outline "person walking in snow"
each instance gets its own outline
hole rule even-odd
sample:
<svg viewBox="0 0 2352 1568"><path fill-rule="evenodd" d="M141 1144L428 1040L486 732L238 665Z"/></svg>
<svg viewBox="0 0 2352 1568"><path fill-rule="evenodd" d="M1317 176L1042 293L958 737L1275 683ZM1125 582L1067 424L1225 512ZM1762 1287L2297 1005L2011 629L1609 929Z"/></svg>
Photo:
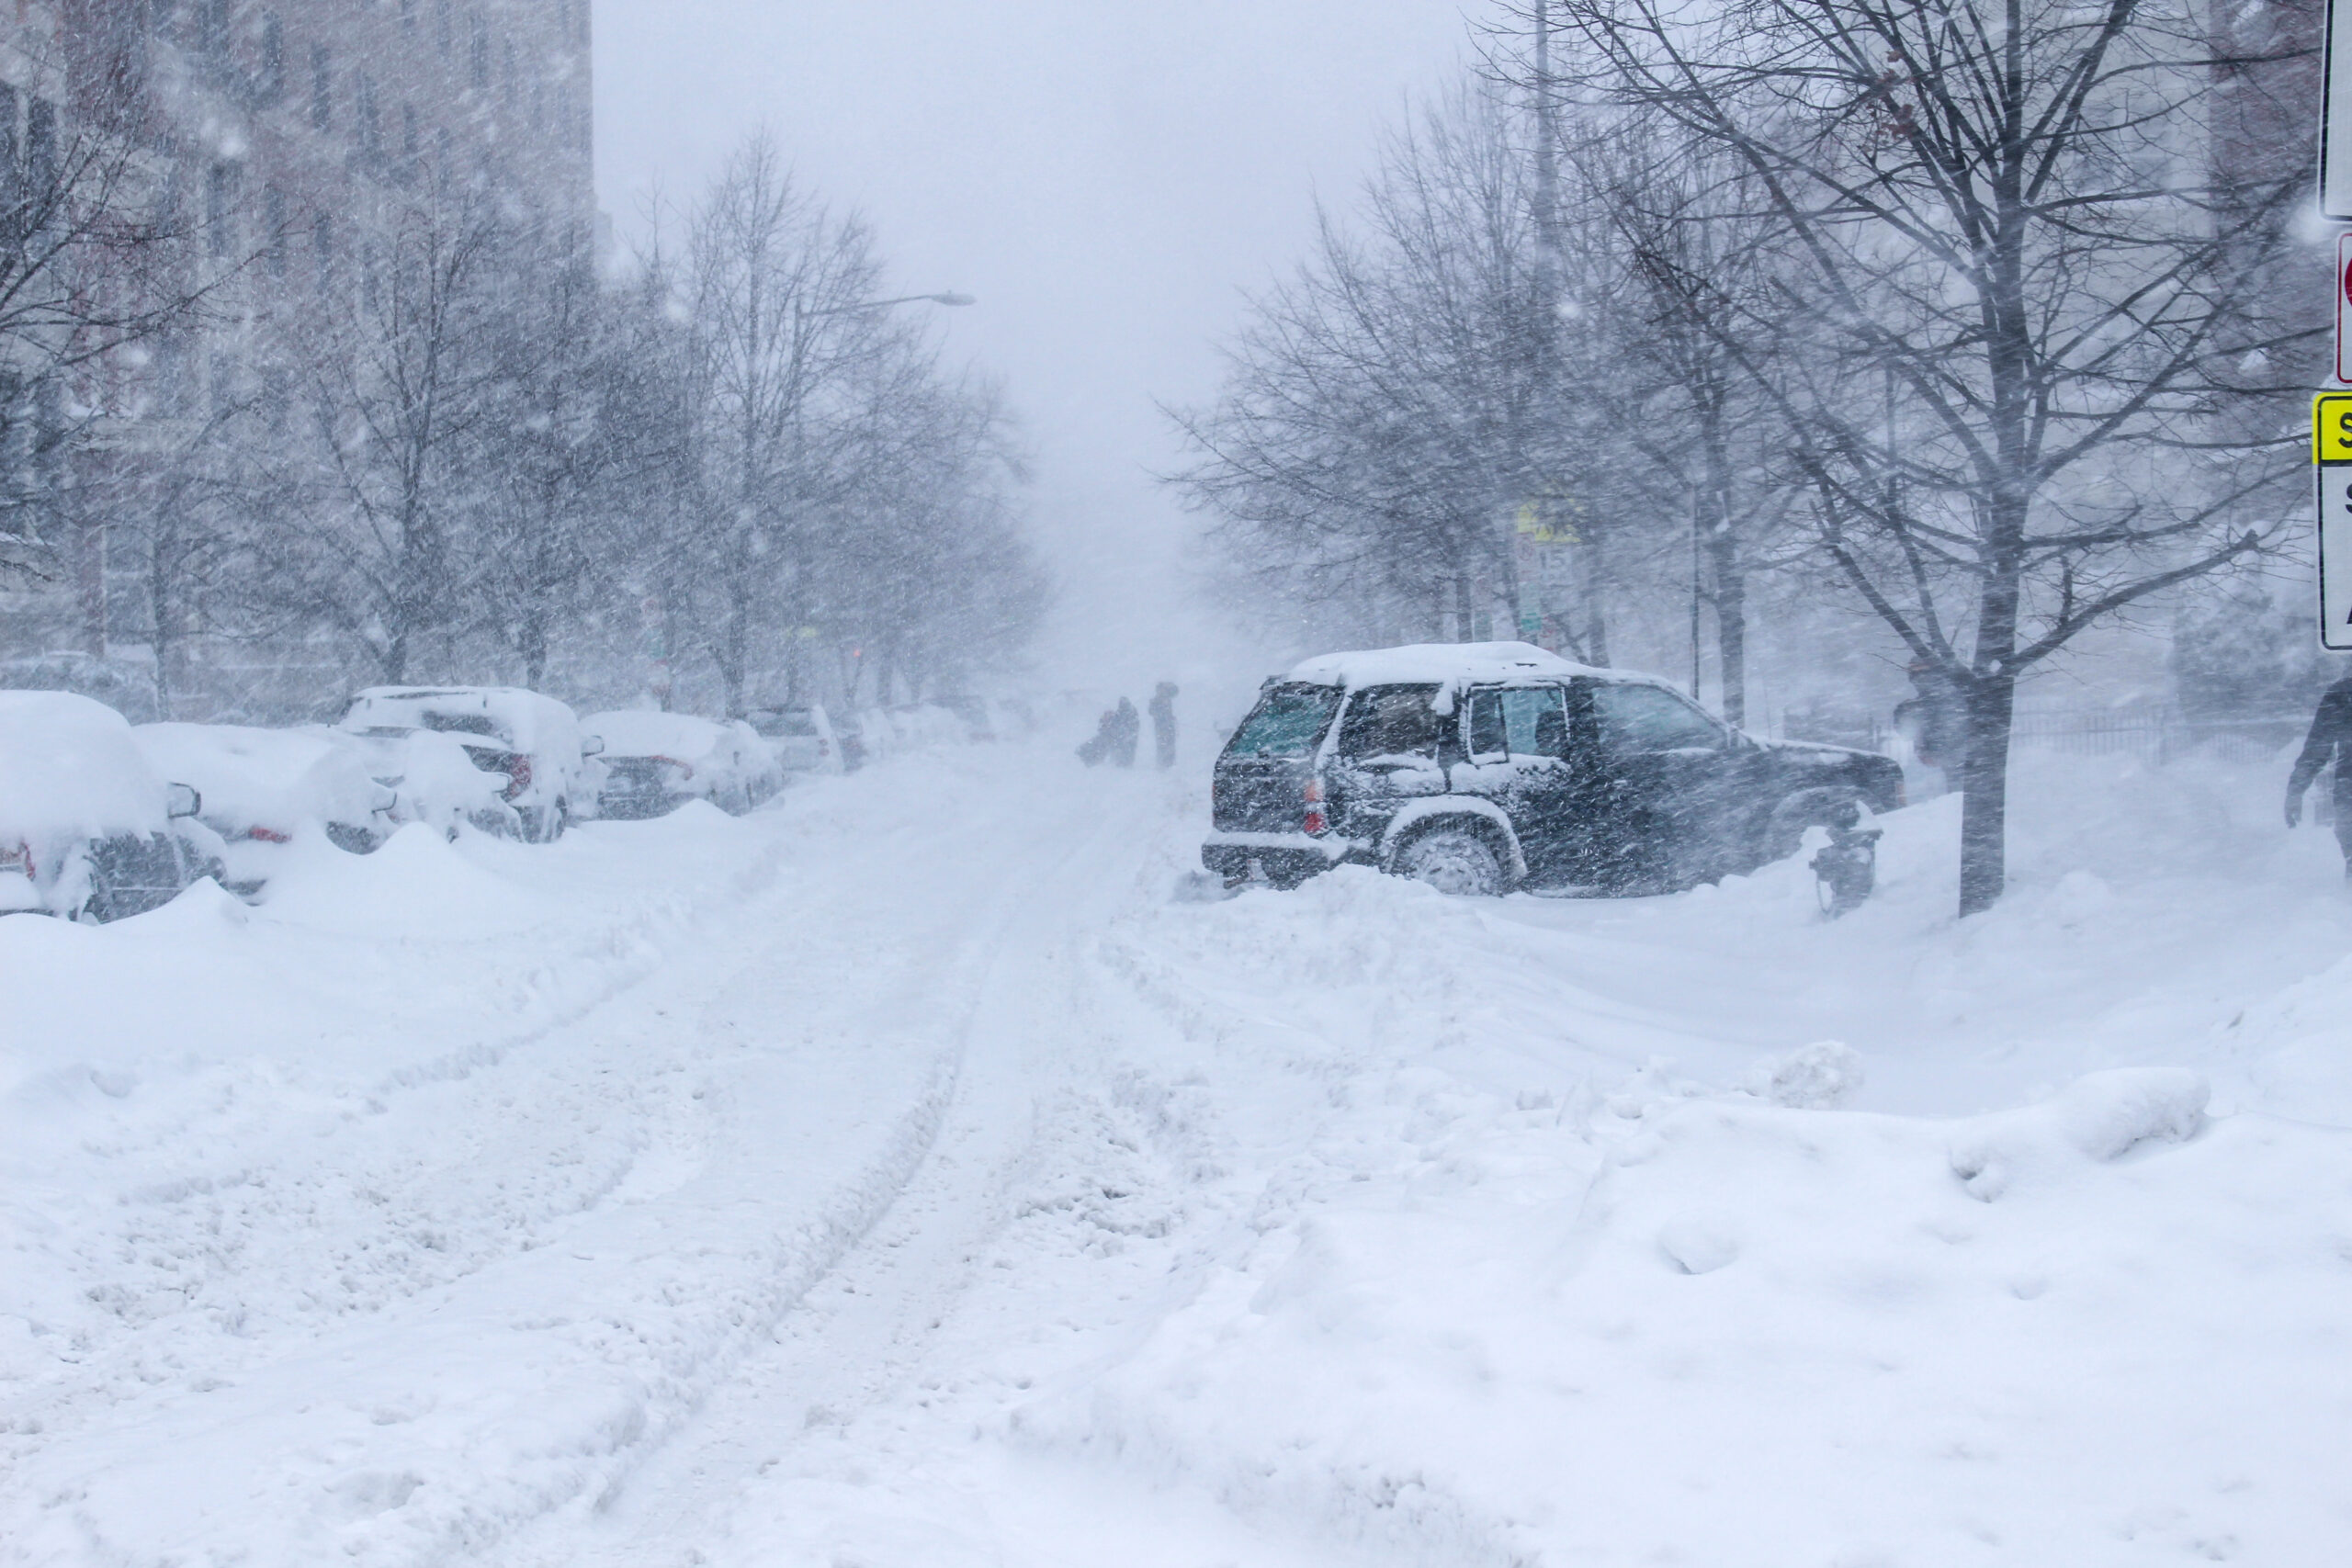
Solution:
<svg viewBox="0 0 2352 1568"><path fill-rule="evenodd" d="M2334 782L2335 831L2346 859L2347 878L2352 880L2352 676L2346 676L2332 684L2321 697L2309 734L2290 775L2285 804L2285 822L2291 829L2299 824L2305 791L2332 760L2335 763Z"/></svg>
<svg viewBox="0 0 2352 1568"><path fill-rule="evenodd" d="M1119 721L1116 709L1106 709L1101 714L1095 734L1077 749L1077 754L1087 767L1097 766L1113 753L1116 746Z"/></svg>
<svg viewBox="0 0 2352 1568"><path fill-rule="evenodd" d="M1176 732L1173 702L1180 690L1171 682L1160 681L1148 706L1154 731L1157 766L1162 770L1172 768L1175 759Z"/></svg>
<svg viewBox="0 0 2352 1568"><path fill-rule="evenodd" d="M1123 695L1114 712L1114 728L1113 732L1113 760L1120 768L1133 768L1140 736L1140 716L1131 701Z"/></svg>

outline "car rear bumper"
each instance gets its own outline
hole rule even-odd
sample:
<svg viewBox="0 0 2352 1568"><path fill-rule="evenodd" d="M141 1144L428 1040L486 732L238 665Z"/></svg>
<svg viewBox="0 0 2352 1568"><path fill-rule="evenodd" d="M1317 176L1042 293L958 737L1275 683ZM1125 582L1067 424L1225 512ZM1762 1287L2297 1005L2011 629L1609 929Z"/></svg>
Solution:
<svg viewBox="0 0 2352 1568"><path fill-rule="evenodd" d="M1200 853L1204 869L1229 880L1261 877L1273 882L1295 884L1364 850L1358 841L1337 835L1313 836L1302 833L1216 832L1206 836Z"/></svg>

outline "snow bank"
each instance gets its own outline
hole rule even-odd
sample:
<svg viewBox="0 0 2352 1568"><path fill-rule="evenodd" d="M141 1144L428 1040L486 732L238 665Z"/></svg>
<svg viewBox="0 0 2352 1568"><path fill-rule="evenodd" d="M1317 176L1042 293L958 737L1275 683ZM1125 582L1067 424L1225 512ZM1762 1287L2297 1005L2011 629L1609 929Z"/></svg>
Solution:
<svg viewBox="0 0 2352 1568"><path fill-rule="evenodd" d="M1743 1099L1647 1095L1641 1114L1545 1129L1496 1103L1459 1109L1454 1133L1486 1155L1476 1176L1421 1156L1376 1175L1324 1167L1298 1208L1238 1261L1210 1267L1146 1343L1095 1381L1023 1410L1022 1440L1171 1480L1195 1476L1253 1513L1336 1537L1381 1560L1468 1562L1681 1561L1769 1565L1849 1562L2150 1561L2217 1554L2284 1563L2324 1560L2352 1528L2331 1444L2313 1440L2326 1412L2352 1406L2352 1366L2321 1349L2340 1338L2341 1192L2352 1163L2348 1136L2245 1116L2192 1140L2194 1085L2160 1072L2078 1084L2052 1104L1973 1124L1765 1107ZM1989 1206L1958 1150L1990 1136L2038 1178ZM2122 1145L2163 1151L2117 1162Z"/></svg>

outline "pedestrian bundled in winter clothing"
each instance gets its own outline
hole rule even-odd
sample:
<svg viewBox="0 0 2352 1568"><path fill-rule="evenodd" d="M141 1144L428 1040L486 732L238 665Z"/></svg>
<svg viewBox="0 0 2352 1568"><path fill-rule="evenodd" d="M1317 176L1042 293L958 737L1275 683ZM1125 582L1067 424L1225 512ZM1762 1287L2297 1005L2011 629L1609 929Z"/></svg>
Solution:
<svg viewBox="0 0 2352 1568"><path fill-rule="evenodd" d="M1157 766L1162 770L1172 768L1175 759L1176 735L1173 703L1179 690L1171 682L1159 682L1148 707L1154 732Z"/></svg>
<svg viewBox="0 0 2352 1568"><path fill-rule="evenodd" d="M2347 878L2352 878L2352 676L2344 677L2330 686L2320 700L2309 734L2290 774L2285 805L2285 820L2290 829L2299 824L2304 794L2321 771L2332 761L2335 763L2334 780L2335 831L2346 858Z"/></svg>
<svg viewBox="0 0 2352 1568"><path fill-rule="evenodd" d="M1077 749L1077 754L1085 765L1091 767L1099 765L1115 750L1118 728L1118 716L1115 709L1106 709L1101 714L1096 733Z"/></svg>
<svg viewBox="0 0 2352 1568"><path fill-rule="evenodd" d="M1112 749L1113 761L1121 768L1133 768L1140 736L1141 717L1132 702L1123 695L1114 715L1114 724Z"/></svg>

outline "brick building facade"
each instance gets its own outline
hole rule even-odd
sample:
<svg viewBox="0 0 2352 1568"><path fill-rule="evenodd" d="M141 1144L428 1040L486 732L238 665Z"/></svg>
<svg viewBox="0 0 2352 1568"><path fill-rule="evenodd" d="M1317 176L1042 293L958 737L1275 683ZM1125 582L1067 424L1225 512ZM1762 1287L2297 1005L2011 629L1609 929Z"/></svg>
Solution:
<svg viewBox="0 0 2352 1568"><path fill-rule="evenodd" d="M0 0L0 159L22 159L93 124L136 126L147 197L178 216L189 267L230 276L211 296L203 330L163 337L86 371L73 400L106 411L99 440L76 461L120 471L175 440L229 399L271 398L271 367L367 303L386 264L386 228L422 203L461 201L492 210L526 254L558 266L594 243L590 0ZM58 539L71 580L4 606L11 653L34 641L103 655L145 638L134 617L108 608L107 584L131 568L108 558L108 516L93 505L60 521Z"/></svg>

